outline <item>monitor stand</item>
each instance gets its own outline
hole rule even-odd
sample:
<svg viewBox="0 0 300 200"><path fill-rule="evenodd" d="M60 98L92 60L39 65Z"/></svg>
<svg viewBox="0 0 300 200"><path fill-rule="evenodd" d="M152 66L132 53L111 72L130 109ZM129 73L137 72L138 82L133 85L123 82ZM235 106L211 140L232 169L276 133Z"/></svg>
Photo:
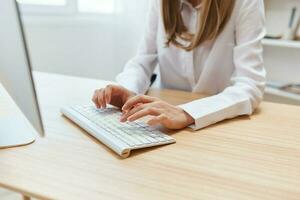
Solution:
<svg viewBox="0 0 300 200"><path fill-rule="evenodd" d="M24 118L18 117L0 117L0 149L21 146L33 143L35 141L34 130Z"/></svg>

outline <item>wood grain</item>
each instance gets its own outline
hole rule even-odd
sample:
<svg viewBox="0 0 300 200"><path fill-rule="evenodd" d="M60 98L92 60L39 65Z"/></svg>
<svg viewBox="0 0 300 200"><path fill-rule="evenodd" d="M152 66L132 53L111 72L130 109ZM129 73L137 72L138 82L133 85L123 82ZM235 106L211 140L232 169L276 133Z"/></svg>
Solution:
<svg viewBox="0 0 300 200"><path fill-rule="evenodd" d="M253 116L247 116L225 121L196 132L189 129L178 131L167 131L177 140L177 144L161 147L135 151L128 159L122 159L105 146L88 135L81 129L60 114L59 109L65 105L88 104L95 88L103 87L109 82L35 72L35 76L47 137L38 139L33 145L0 151L0 186L34 197L44 199L146 199L215 199L249 199L300 200L300 107L268 103L263 103ZM160 97L174 104L179 104L203 97L202 95L176 91L153 89L148 94ZM0 99L0 113L7 112L9 101Z"/></svg>

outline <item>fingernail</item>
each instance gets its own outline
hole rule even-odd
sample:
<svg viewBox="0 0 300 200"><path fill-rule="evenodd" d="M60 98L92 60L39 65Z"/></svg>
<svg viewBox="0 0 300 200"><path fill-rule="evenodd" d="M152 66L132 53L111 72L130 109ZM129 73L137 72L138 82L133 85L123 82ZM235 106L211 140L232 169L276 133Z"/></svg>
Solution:
<svg viewBox="0 0 300 200"><path fill-rule="evenodd" d="M125 118L123 117L125 116L121 116L120 119L121 122L123 122Z"/></svg>

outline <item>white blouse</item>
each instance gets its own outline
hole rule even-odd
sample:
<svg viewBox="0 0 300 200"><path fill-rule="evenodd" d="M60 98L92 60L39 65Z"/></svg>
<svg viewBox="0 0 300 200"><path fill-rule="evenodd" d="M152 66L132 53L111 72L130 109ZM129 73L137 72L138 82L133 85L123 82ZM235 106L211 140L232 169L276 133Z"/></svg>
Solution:
<svg viewBox="0 0 300 200"><path fill-rule="evenodd" d="M210 95L209 97L190 102L179 106L192 116L195 120L195 124L191 128L199 129L223 120L242 115L251 115L262 100L265 86L266 74L264 67L262 54L263 50L261 42L265 34L264 21L264 9L263 0L236 0L234 9L231 18L223 31L214 42L207 42L190 52L183 50L172 45L165 47L166 35L161 14L161 0L152 0L146 32L138 51L137 55L128 62L125 67L123 72L117 76L117 82L128 89L137 93L143 94L148 90L150 83L150 79L156 66L159 65L160 77L160 84L162 88L182 90L201 93ZM198 10L185 0L181 0L181 10L184 22L190 32L194 32L197 21Z"/></svg>

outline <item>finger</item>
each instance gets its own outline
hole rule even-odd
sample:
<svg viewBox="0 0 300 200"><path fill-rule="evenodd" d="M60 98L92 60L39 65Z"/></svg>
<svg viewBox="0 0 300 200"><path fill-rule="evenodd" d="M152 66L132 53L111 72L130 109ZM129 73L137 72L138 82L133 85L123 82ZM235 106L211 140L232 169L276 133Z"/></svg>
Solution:
<svg viewBox="0 0 300 200"><path fill-rule="evenodd" d="M102 89L98 91L97 99L98 105L99 103L99 108L102 108L103 102L103 97L102 99L103 93L103 89Z"/></svg>
<svg viewBox="0 0 300 200"><path fill-rule="evenodd" d="M99 107L99 105L97 99L98 90L95 90L92 100L96 106L98 109Z"/></svg>
<svg viewBox="0 0 300 200"><path fill-rule="evenodd" d="M126 122L128 118L128 117L141 110L145 108L145 104L140 104L136 106L132 109L128 111L124 112L123 113L123 114L120 119L121 122Z"/></svg>
<svg viewBox="0 0 300 200"><path fill-rule="evenodd" d="M160 108L157 107L157 103L155 102L151 102L153 103L149 103L145 104L139 103L135 105L134 106L133 108L128 111L123 111L123 114L120 120L122 122L124 122L128 120L128 118L137 112L143 109L150 108L154 108L158 111L163 112Z"/></svg>
<svg viewBox="0 0 300 200"><path fill-rule="evenodd" d="M166 115L165 114L161 114L161 115L151 118L147 123L148 125L153 126L164 123L164 121L168 119Z"/></svg>
<svg viewBox="0 0 300 200"><path fill-rule="evenodd" d="M107 104L110 104L111 100L111 98L113 87L109 85L106 87L105 94L105 99Z"/></svg>
<svg viewBox="0 0 300 200"><path fill-rule="evenodd" d="M102 92L102 97L101 95L102 103L102 108L106 108L106 103L107 105L105 95L106 91L105 88Z"/></svg>
<svg viewBox="0 0 300 200"><path fill-rule="evenodd" d="M137 120L143 117L150 115L156 116L160 114L159 110L155 108L145 108L147 109L143 109L137 112L129 117L128 116L128 121L132 122L133 121Z"/></svg>
<svg viewBox="0 0 300 200"><path fill-rule="evenodd" d="M97 108L100 108L101 106L101 105L99 101L99 97L101 94L101 90L103 89L98 89L100 90L97 90L96 96Z"/></svg>
<svg viewBox="0 0 300 200"><path fill-rule="evenodd" d="M149 96L143 95L138 95L136 96L135 96L131 98L123 105L122 110L130 110L135 104L142 103L149 103L155 101L155 98Z"/></svg>

